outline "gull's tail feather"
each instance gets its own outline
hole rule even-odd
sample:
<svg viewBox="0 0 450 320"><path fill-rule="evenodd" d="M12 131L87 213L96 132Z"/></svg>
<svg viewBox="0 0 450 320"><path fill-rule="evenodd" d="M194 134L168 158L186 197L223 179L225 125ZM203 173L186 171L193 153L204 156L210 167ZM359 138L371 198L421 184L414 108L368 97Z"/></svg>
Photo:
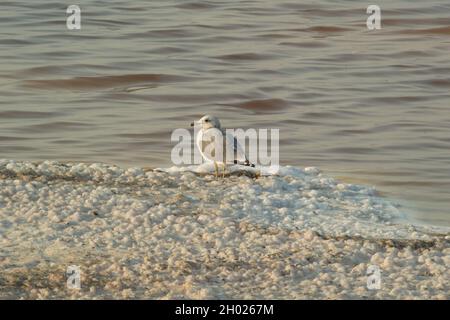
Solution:
<svg viewBox="0 0 450 320"><path fill-rule="evenodd" d="M234 160L234 164L238 164L246 166L255 167L255 164L250 163L249 160L245 160L245 162L241 163L240 163L236 160Z"/></svg>

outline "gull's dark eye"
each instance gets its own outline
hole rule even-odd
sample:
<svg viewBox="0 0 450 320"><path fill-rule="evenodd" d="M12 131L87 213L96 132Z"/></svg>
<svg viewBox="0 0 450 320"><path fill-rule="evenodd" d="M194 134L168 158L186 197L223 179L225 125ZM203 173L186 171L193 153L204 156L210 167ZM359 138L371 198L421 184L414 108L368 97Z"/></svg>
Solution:
<svg viewBox="0 0 450 320"><path fill-rule="evenodd" d="M205 119L205 122L209 122L210 120L209 119Z"/></svg>

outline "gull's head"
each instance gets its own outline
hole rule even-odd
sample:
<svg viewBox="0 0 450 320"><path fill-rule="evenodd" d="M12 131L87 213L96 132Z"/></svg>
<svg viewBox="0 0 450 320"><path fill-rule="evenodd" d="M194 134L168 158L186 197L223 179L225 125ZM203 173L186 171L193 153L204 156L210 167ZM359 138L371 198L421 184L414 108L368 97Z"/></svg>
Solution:
<svg viewBox="0 0 450 320"><path fill-rule="evenodd" d="M221 125L219 119L213 116L209 115L205 115L199 120L195 122L191 123L191 126L200 125L202 130L206 130L210 128L214 128L221 129Z"/></svg>

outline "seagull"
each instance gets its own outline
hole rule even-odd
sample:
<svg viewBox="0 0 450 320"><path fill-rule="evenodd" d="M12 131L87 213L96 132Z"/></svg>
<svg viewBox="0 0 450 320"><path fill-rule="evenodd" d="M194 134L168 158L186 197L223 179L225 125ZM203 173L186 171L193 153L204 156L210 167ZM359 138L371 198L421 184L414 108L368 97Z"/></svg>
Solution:
<svg viewBox="0 0 450 320"><path fill-rule="evenodd" d="M196 145L205 161L214 163L216 178L219 172L218 165L222 165L223 167L222 177L224 177L227 164L239 164L241 165L255 167L255 165L250 163L243 149L235 136L223 129L218 118L210 115L205 115L197 121L191 123L192 128L196 125L200 127L196 140ZM221 138L223 143L219 144L221 140Z"/></svg>

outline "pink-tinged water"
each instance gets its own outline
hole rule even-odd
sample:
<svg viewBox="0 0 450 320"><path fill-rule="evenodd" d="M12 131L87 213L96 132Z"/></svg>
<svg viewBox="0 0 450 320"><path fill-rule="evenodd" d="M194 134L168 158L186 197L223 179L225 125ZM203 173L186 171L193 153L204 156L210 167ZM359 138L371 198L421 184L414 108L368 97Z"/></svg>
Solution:
<svg viewBox="0 0 450 320"><path fill-rule="evenodd" d="M170 166L171 134L173 128L188 127L190 122L207 113L217 115L225 126L248 128L280 128L281 163L299 166L315 166L345 180L374 185L378 190L400 202L411 217L437 225L450 225L450 5L448 1L377 1L382 11L382 30L369 31L366 26L366 4L358 2L311 1L304 5L298 1L130 1L81 1L82 30L66 30L66 5L58 1L33 1L17 0L0 2L0 157L21 160L49 159L113 163L126 166Z"/></svg>

